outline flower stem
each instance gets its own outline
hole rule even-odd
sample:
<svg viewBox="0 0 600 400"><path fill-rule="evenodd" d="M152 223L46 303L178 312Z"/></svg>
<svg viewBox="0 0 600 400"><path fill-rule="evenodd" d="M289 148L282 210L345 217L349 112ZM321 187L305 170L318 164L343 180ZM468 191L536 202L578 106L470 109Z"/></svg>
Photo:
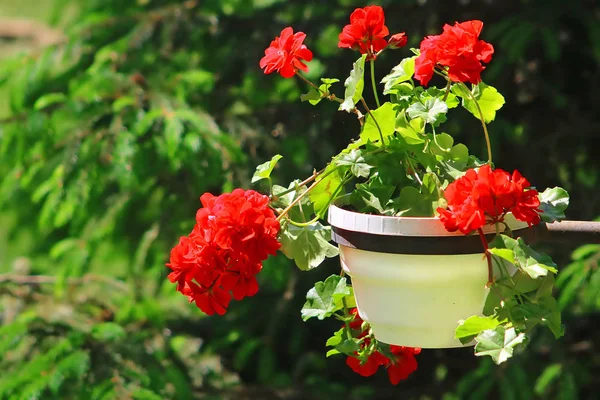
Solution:
<svg viewBox="0 0 600 400"><path fill-rule="evenodd" d="M312 190L320 183L322 182L322 179L314 182L291 203L286 207L276 219L277 221L281 221L281 219L287 215L292 208L296 205ZM323 179L324 178L335 171L337 171L337 166L329 171L323 175ZM309 181L316 178L317 174L313 174ZM287 190L288 194L291 191L296 190L297 185L291 190ZM283 192L277 195L280 196L286 192Z"/></svg>
<svg viewBox="0 0 600 400"><path fill-rule="evenodd" d="M295 226L302 227L306 227L311 225L319 220L320 218L321 217L317 216L316 217L309 221L303 222L298 222L291 220L293 219L288 218L287 221L291 224Z"/></svg>
<svg viewBox="0 0 600 400"><path fill-rule="evenodd" d="M385 144L383 134L381 129L378 123L365 101L361 96L361 102L369 115L372 119L379 133L383 148L384 147L385 149Z"/></svg>
<svg viewBox="0 0 600 400"><path fill-rule="evenodd" d="M448 96L450 92L451 85L451 81L448 78L447 84L445 90L444 96L442 100L445 101L446 101Z"/></svg>
<svg viewBox="0 0 600 400"><path fill-rule="evenodd" d="M407 153L406 155L406 162L407 162L409 167L412 171L416 180L419 184L419 185L423 186L423 183L421 179L420 179L414 166L410 159L410 157Z"/></svg>
<svg viewBox="0 0 600 400"><path fill-rule="evenodd" d="M463 88L469 95L469 96L474 103L476 107L479 114L479 118L481 122L485 137L488 155L488 164L492 164L492 156L491 145L489 135L483 114L481 109L477 101L469 88L465 84L461 82Z"/></svg>
<svg viewBox="0 0 600 400"><path fill-rule="evenodd" d="M297 190L297 187L300 187L301 187L311 182L315 179L321 174L325 171L325 168L321 170L313 172L313 174L300 183L295 187L290 188L285 190L285 191L278 193L277 196L280 197L287 194Z"/></svg>
<svg viewBox="0 0 600 400"><path fill-rule="evenodd" d="M304 196L310 192L321 181L317 181L307 188L307 190L300 194L293 202L288 205L276 219L278 221L279 221L285 216L286 216L289 211L304 198Z"/></svg>
<svg viewBox="0 0 600 400"><path fill-rule="evenodd" d="M492 285L493 281L493 271L491 255L488 250L488 244L482 229L480 227L478 230L481 241L483 246L485 250L485 255L487 259L488 269L488 281L486 285L486 287L490 287Z"/></svg>
<svg viewBox="0 0 600 400"><path fill-rule="evenodd" d="M370 59L370 64L371 80L373 92L376 104L378 108L380 107L380 103L376 87L375 75L374 64L374 59Z"/></svg>
<svg viewBox="0 0 600 400"><path fill-rule="evenodd" d="M343 103L343 101L334 94L325 92L318 86L299 73L296 73L297 76L306 83L316 89L321 94L323 98L326 98L331 101L335 101L339 103Z"/></svg>
<svg viewBox="0 0 600 400"><path fill-rule="evenodd" d="M347 305L347 303L345 297L343 297L342 300L344 311L345 317L346 315L345 323L347 336L348 340L352 340L352 337L350 324L348 320L349 315L349 311Z"/></svg>

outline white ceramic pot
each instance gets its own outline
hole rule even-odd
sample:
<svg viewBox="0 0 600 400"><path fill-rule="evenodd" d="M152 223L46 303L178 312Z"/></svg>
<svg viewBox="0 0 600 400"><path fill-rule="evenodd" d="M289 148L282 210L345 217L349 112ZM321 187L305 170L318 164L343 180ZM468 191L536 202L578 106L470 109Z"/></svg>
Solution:
<svg viewBox="0 0 600 400"><path fill-rule="evenodd" d="M459 321L473 315L481 315L488 291L485 287L488 279L488 269L479 236L466 236L459 232L448 233L438 218L391 217L356 213L331 205L328 218L333 230L333 239L338 243L342 268L351 278L358 310L362 319L369 322L378 340L389 344L425 348L450 348L463 346L453 335ZM527 228L527 224L516 220L512 215L507 215L506 221L512 230ZM495 234L495 227L485 227L484 234Z"/></svg>

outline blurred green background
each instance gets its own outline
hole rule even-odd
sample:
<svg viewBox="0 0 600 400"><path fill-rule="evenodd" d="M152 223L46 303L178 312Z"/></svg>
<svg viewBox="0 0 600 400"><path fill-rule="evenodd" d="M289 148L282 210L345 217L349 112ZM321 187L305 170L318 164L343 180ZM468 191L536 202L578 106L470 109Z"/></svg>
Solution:
<svg viewBox="0 0 600 400"><path fill-rule="evenodd" d="M36 0L0 0L0 372L0 399L420 399L598 399L600 383L600 245L568 244L546 249L561 266L558 284L566 336L558 342L539 331L527 351L500 367L472 356L472 349L426 350L418 357L419 371L393 388L382 371L370 379L353 374L342 357L325 359L324 342L337 327L335 321L302 323L299 312L311 283L339 269L337 258L309 273L300 273L284 256L270 259L260 274L260 294L232 304L225 317L205 317L166 281L168 252L179 237L191 231L200 194L249 187L254 167L276 153L284 155L275 177L281 182L308 175L359 132L355 118L326 103L315 107L298 101L305 88L300 81L264 75L257 65L270 41L288 24L307 33L306 44L316 53L308 77L346 77L357 54L337 49L337 37L353 9L367 4L352 0ZM570 219L594 219L600 215L600 115L596 96L600 87L600 5L594 0L391 0L372 3L384 5L390 32L407 31L411 47L417 47L422 36L439 32L443 23L476 18L486 22L482 38L494 44L497 53L482 77L505 95L507 103L490 127L496 164L506 169L517 168L540 188L562 185L571 193ZM478 121L457 110L445 129L482 158L485 152ZM410 52L405 48L380 57L376 73L381 77Z"/></svg>

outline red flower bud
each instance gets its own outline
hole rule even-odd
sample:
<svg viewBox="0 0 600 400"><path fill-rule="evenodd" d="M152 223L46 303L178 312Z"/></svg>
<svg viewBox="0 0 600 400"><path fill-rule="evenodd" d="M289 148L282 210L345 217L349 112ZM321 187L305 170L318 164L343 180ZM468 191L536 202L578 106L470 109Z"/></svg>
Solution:
<svg viewBox="0 0 600 400"><path fill-rule="evenodd" d="M388 47L392 49L395 49L403 47L407 44L407 37L405 33L401 32L402 33L398 33L391 36L388 42Z"/></svg>

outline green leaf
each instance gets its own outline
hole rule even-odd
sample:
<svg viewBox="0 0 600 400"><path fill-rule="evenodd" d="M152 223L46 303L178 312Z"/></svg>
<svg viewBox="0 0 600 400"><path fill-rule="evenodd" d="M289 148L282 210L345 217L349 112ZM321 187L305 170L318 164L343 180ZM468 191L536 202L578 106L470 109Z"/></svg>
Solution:
<svg viewBox="0 0 600 400"><path fill-rule="evenodd" d="M569 206L569 194L563 188L557 187L545 189L545 191L539 194L540 208L543 211L540 215L542 220L549 223L561 220L565 218L564 210Z"/></svg>
<svg viewBox="0 0 600 400"><path fill-rule="evenodd" d="M579 389L574 377L573 373L569 369L563 371L562 375L560 379L560 384L558 385L560 389L558 394L556 398L561 400L565 400L578 399Z"/></svg>
<svg viewBox="0 0 600 400"><path fill-rule="evenodd" d="M431 145L431 152L434 154L439 156L443 158L447 158L452 149L454 142L453 137L446 133L441 133L436 135L430 135L433 141Z"/></svg>
<svg viewBox="0 0 600 400"><path fill-rule="evenodd" d="M499 326L494 329L490 329L482 332L475 339L477 343L475 347L475 356L490 356L496 364L500 364L504 362L513 355L514 348L525 341L525 334L521 333L517 334L514 328L505 329L503 326Z"/></svg>
<svg viewBox="0 0 600 400"><path fill-rule="evenodd" d="M406 116L405 110L403 110L396 116L394 128L402 137L407 143L411 145L420 144L425 142L425 137L421 134L424 124L424 120L419 118L413 119L409 122Z"/></svg>
<svg viewBox="0 0 600 400"><path fill-rule="evenodd" d="M369 177L372 166L367 164L360 150L356 149L352 149L349 153L344 153L335 161L337 165L344 166L349 166L352 174L357 177Z"/></svg>
<svg viewBox="0 0 600 400"><path fill-rule="evenodd" d="M152 109L150 110L140 118L137 121L134 126L134 131L136 135L140 136L146 133L154 124L157 120L162 118L164 114L162 109L158 108L159 109Z"/></svg>
<svg viewBox="0 0 600 400"><path fill-rule="evenodd" d="M340 80L336 78L321 78L321 82L326 85L327 89L333 84L339 82L340 82Z"/></svg>
<svg viewBox="0 0 600 400"><path fill-rule="evenodd" d="M329 346L334 347L341 343L343 339L343 335L345 331L344 327L333 333L335 334L326 341L326 346Z"/></svg>
<svg viewBox="0 0 600 400"><path fill-rule="evenodd" d="M135 400L159 400L163 399L163 397L153 392L152 390L140 387L139 387L135 389L134 389L131 395L132 399Z"/></svg>
<svg viewBox="0 0 600 400"><path fill-rule="evenodd" d="M92 328L91 333L92 337L97 340L103 342L115 341L123 339L126 335L125 331L119 324L111 322L107 322L96 325Z"/></svg>
<svg viewBox="0 0 600 400"><path fill-rule="evenodd" d="M540 282L539 279L534 281L538 284L537 290L535 295L535 299L539 301L540 299L553 296L553 291L555 283L555 276L552 274L547 274Z"/></svg>
<svg viewBox="0 0 600 400"><path fill-rule="evenodd" d="M209 71L198 69L181 72L177 77L181 81L185 83L188 87L194 91L200 91L206 93L212 90L214 86L215 80L215 74Z"/></svg>
<svg viewBox="0 0 600 400"><path fill-rule="evenodd" d="M313 88L312 88L306 93L301 95L300 99L304 102L305 101L309 101L311 105L315 105L319 103L322 99L322 97L321 93L317 90Z"/></svg>
<svg viewBox="0 0 600 400"><path fill-rule="evenodd" d="M327 212L328 207L342 187L342 177L338 170L331 173L323 178L317 178L318 183L309 194L309 198L313 205L315 214L321 217ZM336 168L336 164L331 163L324 172L323 175L330 171L330 168Z"/></svg>
<svg viewBox="0 0 600 400"><path fill-rule="evenodd" d="M539 289L540 287L547 278L553 278L553 275L549 274L542 279L535 279L531 278L528 274L520 270L519 270L512 276L512 280L514 283L514 288L520 292L525 294Z"/></svg>
<svg viewBox="0 0 600 400"><path fill-rule="evenodd" d="M505 300L511 298L514 294L512 288L507 287L503 285L498 285L497 283L509 284L510 282L509 278L505 278L501 280L497 280L494 286L494 290L490 290L486 298L483 310L483 315L488 316L495 316L505 307L509 305Z"/></svg>
<svg viewBox="0 0 600 400"><path fill-rule="evenodd" d="M389 94L391 90L394 86L398 85L403 82L411 80L411 79L414 74L415 62L416 56L412 57L406 58L401 61L398 65L393 68L391 72L380 81L385 84L383 93L384 95Z"/></svg>
<svg viewBox="0 0 600 400"><path fill-rule="evenodd" d="M327 358L334 355L341 354L338 350L334 348L335 349L331 349L326 352L326 356Z"/></svg>
<svg viewBox="0 0 600 400"><path fill-rule="evenodd" d="M438 125L446 120L446 114L448 110L447 104L439 98L427 99L424 104L418 103L413 103L406 111L411 119L418 118L422 118L427 123L434 125Z"/></svg>
<svg viewBox="0 0 600 400"><path fill-rule="evenodd" d="M371 179L367 184L358 184L355 193L358 194L364 203L364 207L360 206L360 212L371 212L374 210L381 214L386 214L388 202L396 189L394 186L385 184L378 178L376 179Z"/></svg>
<svg viewBox="0 0 600 400"><path fill-rule="evenodd" d="M552 332L557 339L563 336L564 332L564 328L561 321L561 314L556 301L553 297L545 297L540 299L535 303L529 303L519 304L514 307L512 311L514 318L518 320L521 319L524 321L535 324L541 323L547 326Z"/></svg>
<svg viewBox="0 0 600 400"><path fill-rule="evenodd" d="M309 290L306 296L307 300L300 312L304 321L316 316L320 320L330 316L335 312L339 310L343 307L341 300L350 293L349 289L346 284L346 278L338 275L330 275L324 282L318 281L313 288Z"/></svg>
<svg viewBox="0 0 600 400"><path fill-rule="evenodd" d="M499 257L513 264L515 263L515 259L514 252L512 249L500 248L489 248L489 252L494 255Z"/></svg>
<svg viewBox="0 0 600 400"><path fill-rule="evenodd" d="M486 123L490 123L495 119L496 111L500 109L505 102L504 97L493 87L481 82L479 84L474 86L471 93L478 103ZM461 105L465 108L477 118L481 119L477 107L462 85L453 85L452 90L456 95L462 97L463 101Z"/></svg>
<svg viewBox="0 0 600 400"><path fill-rule="evenodd" d="M329 243L331 239L331 227L325 226L318 222L304 227L300 227L287 223L280 233L281 250L288 258L293 259L300 270L310 270L315 268L321 264L325 258L330 258L338 255L338 248Z"/></svg>
<svg viewBox="0 0 600 400"><path fill-rule="evenodd" d="M310 105L315 105L319 103L323 99L330 94L329 90L330 86L334 83L339 82L339 79L331 78L321 78L322 84L320 85L318 90L315 88L310 89L308 93L301 95L301 101L309 101Z"/></svg>
<svg viewBox="0 0 600 400"><path fill-rule="evenodd" d="M493 317L482 317L474 315L464 320L459 321L459 324L455 331L455 339L460 339L462 343L467 343L471 341L473 337L479 335L482 331L493 329L497 327L501 322L497 318ZM466 342L461 339L467 339Z"/></svg>
<svg viewBox="0 0 600 400"><path fill-rule="evenodd" d="M339 110L350 112L354 109L356 104L361 100L364 87L364 78L366 54L363 54L354 64L349 76L346 80L344 84L346 88L344 98L344 102L340 105Z"/></svg>
<svg viewBox="0 0 600 400"><path fill-rule="evenodd" d="M44 109L53 105L61 104L67 101L67 96L63 93L48 93L38 98L33 106L34 110L38 111Z"/></svg>
<svg viewBox="0 0 600 400"><path fill-rule="evenodd" d="M260 348L262 344L261 340L256 338L255 338L245 340L235 355L233 363L235 369L240 370L247 366L251 356Z"/></svg>
<svg viewBox="0 0 600 400"><path fill-rule="evenodd" d="M571 257L572 260L582 260L594 255L597 253L600 253L600 244L588 244L579 247L572 252Z"/></svg>
<svg viewBox="0 0 600 400"><path fill-rule="evenodd" d="M527 245L525 243L521 237L516 240L501 234L491 243L489 251L496 256L500 257L514 264L532 278L535 279L541 276L545 276L549 271L554 273L558 272L555 264L549 256L537 252Z"/></svg>
<svg viewBox="0 0 600 400"><path fill-rule="evenodd" d="M257 166L256 170L252 178L251 183L254 183L260 180L270 178L270 176L277 163L282 157L281 155L277 154L271 158L271 160Z"/></svg>
<svg viewBox="0 0 600 400"><path fill-rule="evenodd" d="M534 279L542 276L546 276L549 271L556 274L558 271L554 263L549 256L538 253L533 250L529 248L528 254L526 254L527 260L525 265L520 264L522 269Z"/></svg>
<svg viewBox="0 0 600 400"><path fill-rule="evenodd" d="M75 238L67 238L57 242L51 249L49 254L52 259L55 260L59 259L62 255L75 248L82 245L82 241Z"/></svg>
<svg viewBox="0 0 600 400"><path fill-rule="evenodd" d="M182 136L184 131L184 126L181 120L173 116L165 119L165 127L164 132L165 140L169 157L173 159L177 154L179 146L182 140Z"/></svg>
<svg viewBox="0 0 600 400"><path fill-rule="evenodd" d="M535 386L534 390L536 395L541 396L546 393L547 388L559 377L562 370L562 364L553 364L546 367L542 373L535 382Z"/></svg>
<svg viewBox="0 0 600 400"><path fill-rule="evenodd" d="M353 339L348 339L344 340L338 345L336 346L336 350L341 353L348 355L352 355L359 350L360 350L360 346L357 342L358 339L352 338Z"/></svg>
<svg viewBox="0 0 600 400"><path fill-rule="evenodd" d="M393 205L397 211L396 216L413 217L428 217L433 215L432 200L429 196L423 194L417 189L411 186L407 186L402 189L398 198L394 200Z"/></svg>
<svg viewBox="0 0 600 400"><path fill-rule="evenodd" d="M120 113L121 111L127 107L134 106L138 103L137 102L135 98L131 96L122 96L113 102L112 107L114 113Z"/></svg>
<svg viewBox="0 0 600 400"><path fill-rule="evenodd" d="M380 141L381 137L379 131L380 128L384 138L393 134L395 129L396 112L394 110L394 106L391 102L386 102L378 108L372 111L372 116L368 114L366 117L364 126L360 135L361 142L367 143L369 140L375 142Z"/></svg>

